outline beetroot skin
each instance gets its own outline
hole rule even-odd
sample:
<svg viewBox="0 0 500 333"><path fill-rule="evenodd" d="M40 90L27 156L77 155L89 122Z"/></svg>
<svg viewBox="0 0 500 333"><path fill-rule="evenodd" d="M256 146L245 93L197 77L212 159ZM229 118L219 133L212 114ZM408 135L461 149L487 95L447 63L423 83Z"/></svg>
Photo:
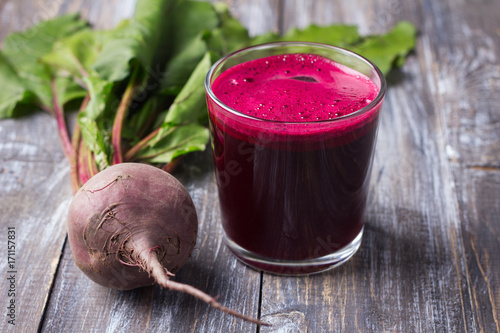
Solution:
<svg viewBox="0 0 500 333"><path fill-rule="evenodd" d="M68 221L69 242L74 259L79 268L91 279L99 284L110 288L126 290L154 284L155 282L147 268L145 261L153 255L157 258L168 272L175 273L187 260L191 254L196 242L198 224L196 210L188 192L178 180L163 170L145 164L123 163L106 169L92 178L76 193L69 208Z"/></svg>
<svg viewBox="0 0 500 333"><path fill-rule="evenodd" d="M191 286L174 281L170 279L176 271L182 267L190 256L196 243L198 224L196 210L188 192L178 180L167 172L149 165L134 163L122 163L110 167L93 176L75 195L69 207L68 220L68 237L73 257L78 267L93 281L103 286L115 289L127 290L159 283L161 287L190 294L220 310L253 323L267 325L259 320L239 313L222 305L209 295Z"/></svg>

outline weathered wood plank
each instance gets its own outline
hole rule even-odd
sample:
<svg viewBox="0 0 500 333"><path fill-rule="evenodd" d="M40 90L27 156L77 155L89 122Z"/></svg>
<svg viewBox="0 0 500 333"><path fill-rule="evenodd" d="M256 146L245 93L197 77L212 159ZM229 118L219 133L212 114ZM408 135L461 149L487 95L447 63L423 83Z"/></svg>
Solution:
<svg viewBox="0 0 500 333"><path fill-rule="evenodd" d="M500 113L498 112L500 83L500 36L497 29L496 18L500 12L500 3L483 1L469 2L457 4L451 1L432 3L432 14L442 20L438 35L429 34L427 41L429 51L426 65L434 69L431 79L430 90L434 97L437 109L441 110L441 122L445 124L446 132L442 133L447 139L446 151L452 167L459 208L467 276L470 285L468 291L474 316L472 329L483 332L500 332L500 290L498 286L500 279L500 200ZM443 39L451 42L442 43ZM429 27L434 30L438 27ZM443 16L445 12L450 14Z"/></svg>
<svg viewBox="0 0 500 333"><path fill-rule="evenodd" d="M500 218L500 173L498 169L490 170L478 170L454 166L453 170L461 212L462 235L465 251L464 259L466 260L468 278L470 282L469 294L472 301L474 324L478 332L500 332L500 291L499 287L500 279L500 228L499 224Z"/></svg>
<svg viewBox="0 0 500 333"><path fill-rule="evenodd" d="M279 27L281 8L280 6L281 2L280 0L225 0L221 2L227 3L230 7L234 16L239 19L248 30L250 35L252 36L270 31L279 32ZM212 2L216 2L216 0L209 0Z"/></svg>
<svg viewBox="0 0 500 333"><path fill-rule="evenodd" d="M362 30L364 21L360 20L354 21L351 18L359 13L363 18L369 15L373 10L371 2L355 1L328 1L290 0L284 0L282 5L283 9L283 18L281 30L285 32L294 27L303 28L313 23L322 25L335 24L358 24Z"/></svg>
<svg viewBox="0 0 500 333"><path fill-rule="evenodd" d="M0 155L2 160L0 167L0 222L2 234L0 243L5 252L0 264L2 275L0 286L2 292L1 305L5 312L11 300L15 301L15 326L9 324L5 314L0 324L0 331L5 332L36 331L38 325L46 306L46 302L53 282L66 235L64 222L71 193L69 186L69 168L60 146L57 132L50 116L41 114L28 119L23 119L15 121L7 120L0 122ZM15 260L14 267L8 267L7 248L7 227L15 227L15 254L11 255ZM7 278L13 275L15 280L13 289ZM15 293L8 296L10 288Z"/></svg>

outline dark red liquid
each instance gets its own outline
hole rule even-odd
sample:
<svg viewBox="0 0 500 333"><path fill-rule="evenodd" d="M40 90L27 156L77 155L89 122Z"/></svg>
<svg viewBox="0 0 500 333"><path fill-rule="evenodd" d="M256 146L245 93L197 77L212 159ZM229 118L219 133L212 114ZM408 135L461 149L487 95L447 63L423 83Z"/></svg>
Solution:
<svg viewBox="0 0 500 333"><path fill-rule="evenodd" d="M379 105L362 115L338 120L333 124L329 122L288 124L254 120L225 113L220 107L208 98L213 147L223 226L228 239L242 248L254 254L274 260L300 260L318 258L337 251L352 242L362 229L377 126ZM300 79L301 83L312 85L309 89L313 90L318 81ZM225 93L214 84L214 93L218 96ZM335 111L323 109L321 114L323 118ZM303 105L300 93L291 97ZM313 110L308 112L308 117L316 117L319 113ZM375 98L371 95L359 97L364 100ZM281 273L292 273L298 271L283 269ZM346 115L345 107L336 110ZM277 113L266 111L272 117L277 117ZM264 269L268 266L251 263ZM289 119L296 117L287 113ZM251 114L250 108L244 113ZM300 109L292 105L291 109ZM224 101L227 105L232 101Z"/></svg>

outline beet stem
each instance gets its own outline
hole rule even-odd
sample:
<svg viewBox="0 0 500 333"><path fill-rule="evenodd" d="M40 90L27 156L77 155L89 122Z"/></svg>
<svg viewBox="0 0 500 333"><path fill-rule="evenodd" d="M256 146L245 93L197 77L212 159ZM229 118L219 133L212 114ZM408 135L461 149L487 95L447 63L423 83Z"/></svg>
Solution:
<svg viewBox="0 0 500 333"><path fill-rule="evenodd" d="M90 152L88 148L83 140L83 138L80 139L79 150L79 154L78 159L79 157L79 169L80 181L82 185L86 183L93 175L92 169L89 162L90 156Z"/></svg>
<svg viewBox="0 0 500 333"><path fill-rule="evenodd" d="M70 161L70 174L71 184L74 194L78 191L81 186L80 180L78 172L78 160L80 144L81 134L81 130L78 123L74 126L74 131L72 137L72 142L73 150Z"/></svg>
<svg viewBox="0 0 500 333"><path fill-rule="evenodd" d="M112 164L118 164L123 162L122 147L122 134L123 126L127 113L130 104L132 100L134 91L136 84L136 79L138 71L138 67L136 67L131 76L128 84L120 102L114 121L112 132L112 144L114 151Z"/></svg>
<svg viewBox="0 0 500 333"><path fill-rule="evenodd" d="M162 168L162 170L163 170L171 174L172 174L177 167L184 158L187 155L181 155L174 158L169 162L165 164Z"/></svg>
<svg viewBox="0 0 500 333"><path fill-rule="evenodd" d="M79 171L78 161L80 145L80 141L82 136L80 127L77 121L72 136L71 142L73 149L70 161L70 176L72 188L74 193L76 193L82 185L80 181L79 174L78 169ZM80 114L87 107L91 95L87 94L84 99L80 107L79 112Z"/></svg>
<svg viewBox="0 0 500 333"><path fill-rule="evenodd" d="M135 155L138 152L153 138L157 135L161 128L158 128L152 132L147 136L140 141L134 146L126 152L125 157L124 156L125 161L129 161L132 160Z"/></svg>
<svg viewBox="0 0 500 333"><path fill-rule="evenodd" d="M59 104L55 80L56 79L52 78L50 84L51 85L52 97L54 111L54 115L57 122L59 135L62 143L64 152L68 160L71 161L71 157L73 153L73 148L70 141L63 110L61 105Z"/></svg>
<svg viewBox="0 0 500 333"><path fill-rule="evenodd" d="M249 322L265 326L269 326L271 325L256 318L250 316L244 315L217 302L215 298L192 286L185 284L173 281L169 279L169 273L160 262L155 254L148 253L145 262L146 267L154 279L162 287L171 290L185 293L195 297L207 303L211 306L226 313Z"/></svg>

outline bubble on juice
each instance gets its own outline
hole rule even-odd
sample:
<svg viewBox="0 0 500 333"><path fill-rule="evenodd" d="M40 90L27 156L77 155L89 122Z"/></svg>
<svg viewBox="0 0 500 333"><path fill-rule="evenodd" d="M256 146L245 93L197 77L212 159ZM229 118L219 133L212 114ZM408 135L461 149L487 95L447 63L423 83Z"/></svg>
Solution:
<svg viewBox="0 0 500 333"><path fill-rule="evenodd" d="M319 82L313 77L309 76L296 76L291 78L291 79L297 80L305 82L315 83Z"/></svg>

